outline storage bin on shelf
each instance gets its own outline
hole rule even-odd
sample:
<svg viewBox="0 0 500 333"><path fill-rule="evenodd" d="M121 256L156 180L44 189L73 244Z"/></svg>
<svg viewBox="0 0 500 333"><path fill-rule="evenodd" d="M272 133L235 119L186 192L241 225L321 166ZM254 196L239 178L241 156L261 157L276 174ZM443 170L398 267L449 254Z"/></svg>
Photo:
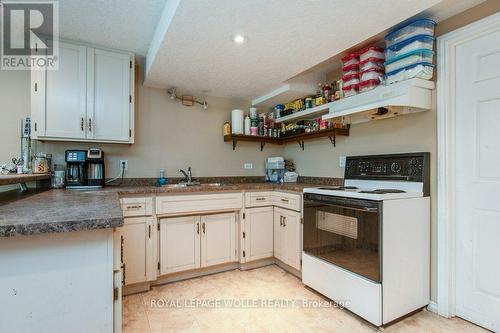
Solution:
<svg viewBox="0 0 500 333"><path fill-rule="evenodd" d="M418 35L409 38L386 48L385 53L386 61L390 61L394 58L413 51L425 49L429 50L433 50L433 46L435 38L429 35Z"/></svg>
<svg viewBox="0 0 500 333"><path fill-rule="evenodd" d="M355 74L359 74L359 65L357 64L351 64L353 65L344 66L343 69L343 75L346 76Z"/></svg>
<svg viewBox="0 0 500 333"><path fill-rule="evenodd" d="M356 53L352 53L342 58L341 60L343 64L343 68L344 67L352 65L356 65L359 64L359 55Z"/></svg>
<svg viewBox="0 0 500 333"><path fill-rule="evenodd" d="M359 91L362 92L368 91L371 90L375 88L380 84L380 80L378 79L368 79L370 80L362 81L359 86Z"/></svg>
<svg viewBox="0 0 500 333"><path fill-rule="evenodd" d="M357 94L359 90L359 84L355 84L348 86L344 86L342 89L344 97L348 97L353 96Z"/></svg>
<svg viewBox="0 0 500 333"><path fill-rule="evenodd" d="M355 73L356 74L352 74L343 76L343 86L350 86L361 83L359 78L360 78L359 74Z"/></svg>
<svg viewBox="0 0 500 333"><path fill-rule="evenodd" d="M426 35L433 36L436 24L433 20L429 19L419 19L402 26L385 36L386 43L386 47L389 47L412 37L419 35Z"/></svg>
<svg viewBox="0 0 500 333"><path fill-rule="evenodd" d="M374 68L361 72L360 78L360 82L371 80L377 80L380 82L384 75L385 71L379 69Z"/></svg>
<svg viewBox="0 0 500 333"><path fill-rule="evenodd" d="M384 49L376 46L370 46L360 51L359 56L359 61L362 62L366 60L371 58L374 59L378 59L385 60L385 58Z"/></svg>
<svg viewBox="0 0 500 333"><path fill-rule="evenodd" d="M384 60L379 58L369 58L359 63L359 68L361 72L366 71L373 69L383 70L385 69L384 64Z"/></svg>
<svg viewBox="0 0 500 333"><path fill-rule="evenodd" d="M385 62L385 68L386 72L393 72L399 69L410 66L414 64L421 63L433 63L433 59L434 53L432 50L426 49L419 49L393 58Z"/></svg>
<svg viewBox="0 0 500 333"><path fill-rule="evenodd" d="M432 78L434 69L435 66L431 63L427 62L420 62L422 63L417 63L404 67L398 69L387 73L385 78L386 84L390 84L406 80L413 78L419 78L429 80Z"/></svg>

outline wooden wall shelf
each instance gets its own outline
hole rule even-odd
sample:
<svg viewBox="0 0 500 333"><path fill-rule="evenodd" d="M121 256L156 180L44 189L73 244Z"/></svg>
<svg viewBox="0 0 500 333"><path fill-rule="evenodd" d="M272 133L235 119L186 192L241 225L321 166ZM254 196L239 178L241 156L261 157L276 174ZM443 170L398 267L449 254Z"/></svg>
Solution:
<svg viewBox="0 0 500 333"><path fill-rule="evenodd" d="M297 142L304 151L304 142L308 140L322 138L329 138L334 147L336 146L336 135L349 136L349 128L334 128L332 129L321 130L313 132L304 133L286 137L279 138L265 137L246 135L234 134L224 136L224 142L232 142L233 146L233 150L235 150L237 145L237 141L259 142L261 150L262 151L266 143L278 145L285 145L292 142Z"/></svg>

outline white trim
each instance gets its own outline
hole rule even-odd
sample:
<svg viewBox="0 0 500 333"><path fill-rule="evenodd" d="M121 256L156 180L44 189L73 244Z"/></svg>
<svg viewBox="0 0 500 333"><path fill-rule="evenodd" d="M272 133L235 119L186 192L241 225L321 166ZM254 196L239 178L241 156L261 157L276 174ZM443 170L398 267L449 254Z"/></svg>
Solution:
<svg viewBox="0 0 500 333"><path fill-rule="evenodd" d="M455 128L454 106L455 98L455 47L499 27L500 23L500 12L437 38L437 49L438 53L437 66L438 70L437 91L437 148L438 162L437 235L437 307L429 305L429 309L436 308L439 315L447 317L455 316L455 227L454 223L455 201Z"/></svg>
<svg viewBox="0 0 500 333"><path fill-rule="evenodd" d="M438 307L436 302L431 301L427 307L427 310L434 313L438 314Z"/></svg>

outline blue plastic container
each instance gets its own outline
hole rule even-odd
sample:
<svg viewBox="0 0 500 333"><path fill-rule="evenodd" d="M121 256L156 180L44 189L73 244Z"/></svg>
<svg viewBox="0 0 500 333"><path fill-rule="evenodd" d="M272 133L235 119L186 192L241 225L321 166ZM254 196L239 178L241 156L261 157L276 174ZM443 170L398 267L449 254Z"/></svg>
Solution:
<svg viewBox="0 0 500 333"><path fill-rule="evenodd" d="M403 67L391 72L388 72L385 77L386 84L390 84L410 79L415 78L419 78L429 80L432 78L434 69L435 66L431 63L427 62L420 62L422 63L417 63L404 67Z"/></svg>
<svg viewBox="0 0 500 333"><path fill-rule="evenodd" d="M386 61L389 61L394 58L418 49L424 49L433 50L434 42L435 38L431 36L427 35L416 35L391 46L386 48L385 53Z"/></svg>
<svg viewBox="0 0 500 333"><path fill-rule="evenodd" d="M419 35L425 35L434 36L434 29L437 23L430 19L420 19L411 22L398 28L385 36L386 43L386 47L389 47L393 45L401 42L412 37Z"/></svg>
<svg viewBox="0 0 500 333"><path fill-rule="evenodd" d="M389 60L384 63L386 72L392 72L404 67L406 67L418 63L433 63L434 52L432 50L424 49L419 49L400 55Z"/></svg>

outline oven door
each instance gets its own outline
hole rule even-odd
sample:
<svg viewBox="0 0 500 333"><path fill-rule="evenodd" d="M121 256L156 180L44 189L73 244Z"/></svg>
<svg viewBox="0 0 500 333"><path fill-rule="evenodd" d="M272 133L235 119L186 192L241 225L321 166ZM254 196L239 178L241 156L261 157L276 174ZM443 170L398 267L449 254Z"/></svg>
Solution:
<svg viewBox="0 0 500 333"><path fill-rule="evenodd" d="M336 265L349 271L375 282L381 282L381 225L382 202L325 195L311 194L306 193L303 200L304 204L303 247L304 252Z"/></svg>

